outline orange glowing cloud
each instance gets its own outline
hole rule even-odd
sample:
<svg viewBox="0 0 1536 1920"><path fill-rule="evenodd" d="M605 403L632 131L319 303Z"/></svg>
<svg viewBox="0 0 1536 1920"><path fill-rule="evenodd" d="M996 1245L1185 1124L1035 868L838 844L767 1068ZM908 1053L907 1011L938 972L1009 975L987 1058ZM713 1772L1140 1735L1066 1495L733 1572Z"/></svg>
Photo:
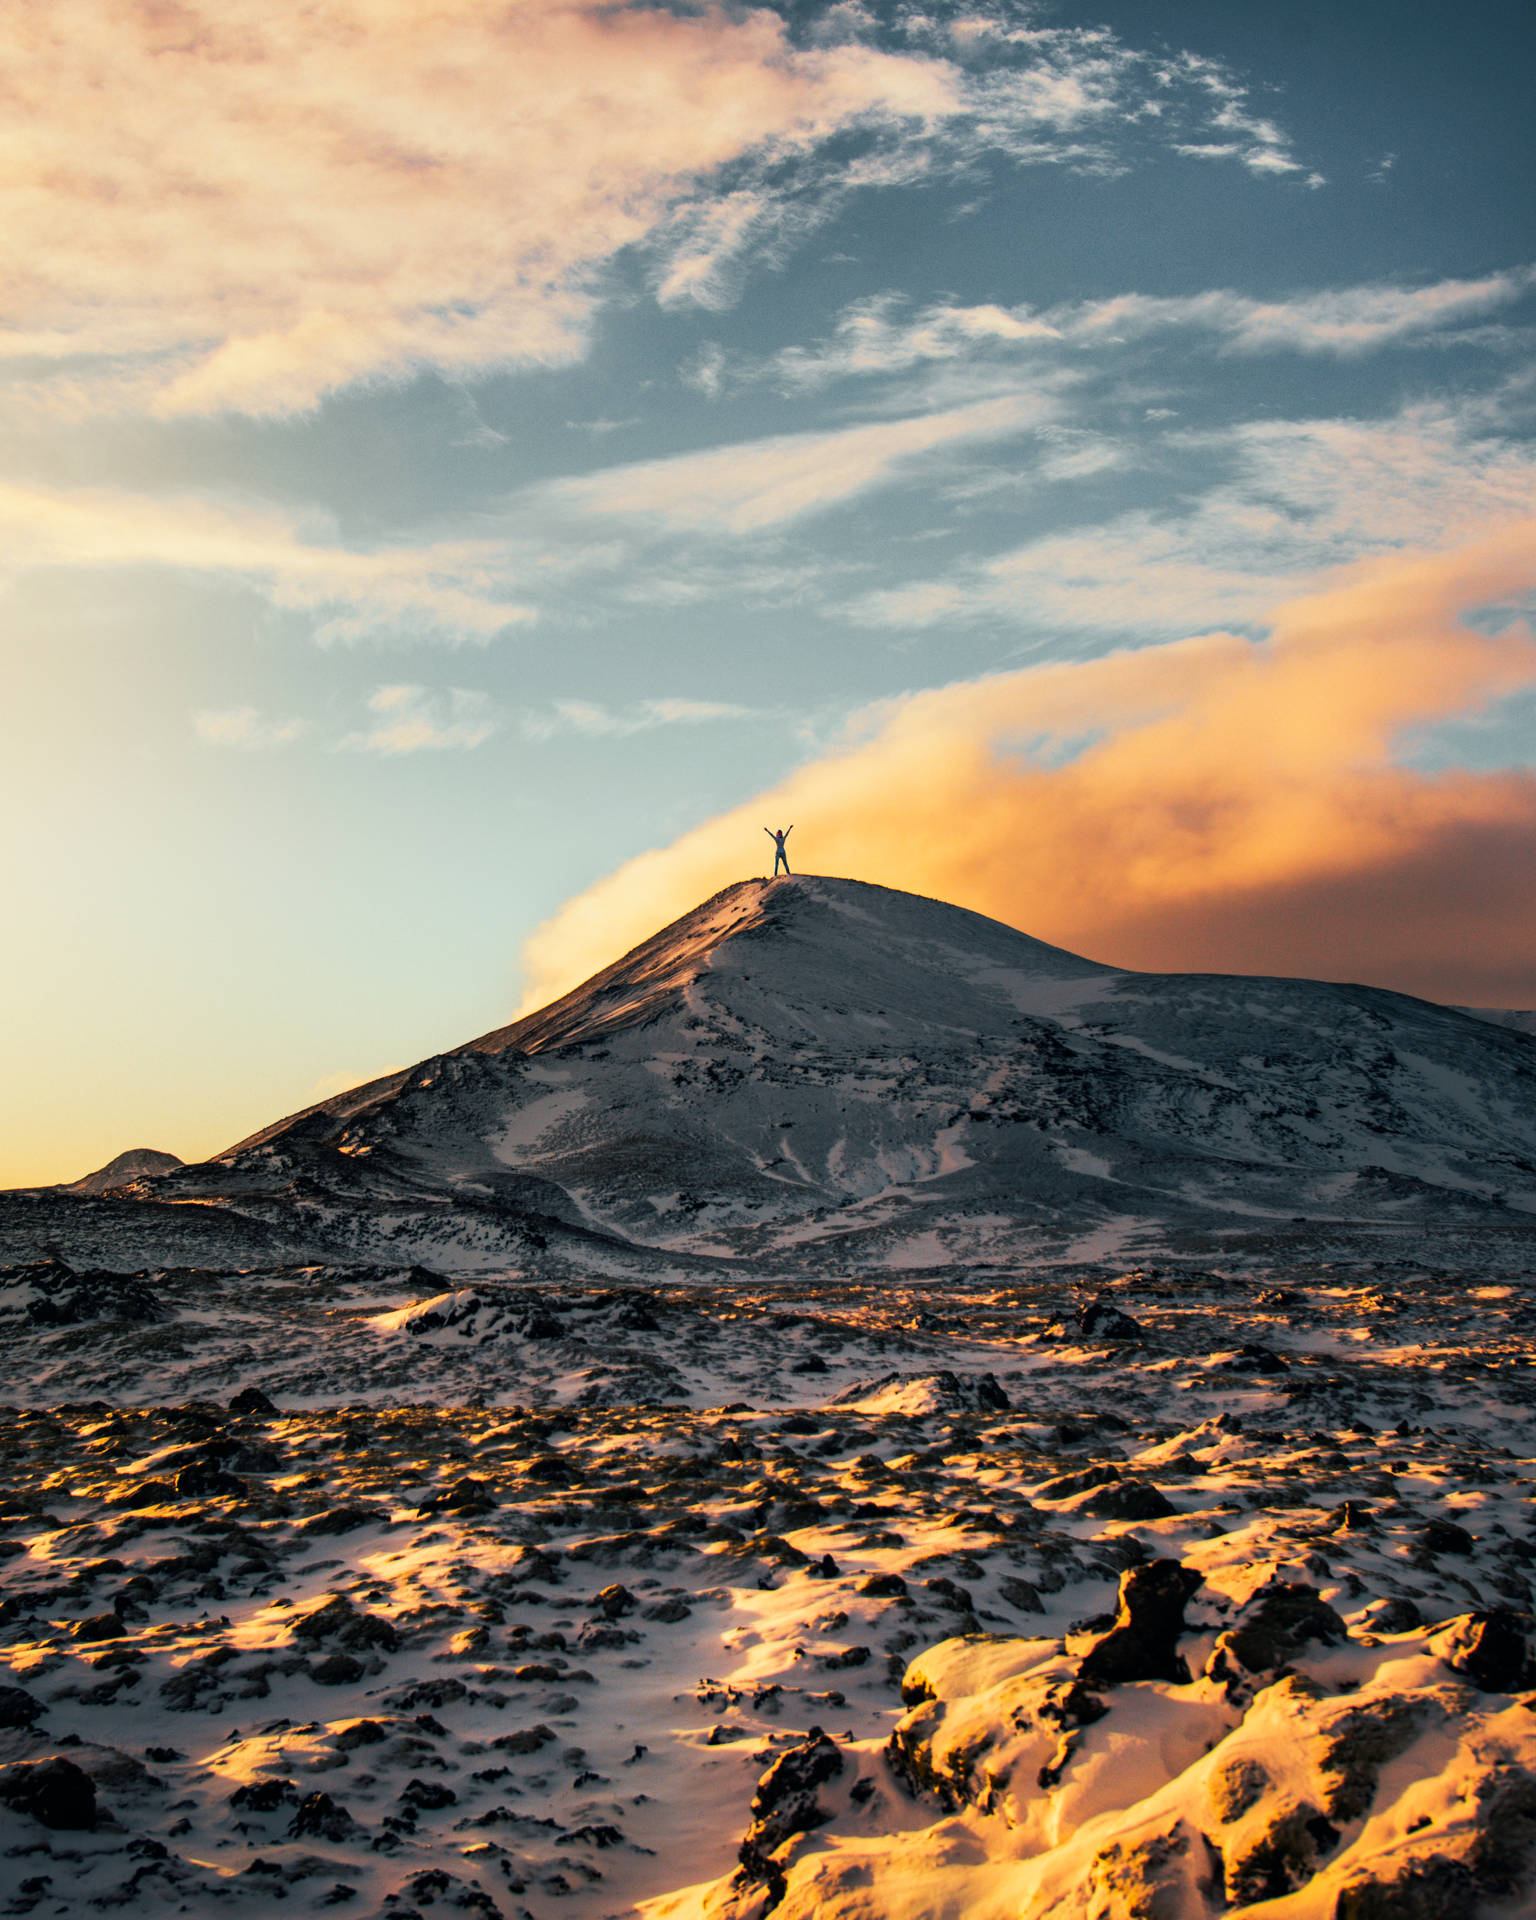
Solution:
<svg viewBox="0 0 1536 1920"><path fill-rule="evenodd" d="M1089 956L1141 969L1255 972L1358 979L1461 1004L1536 1005L1536 775L1420 770L1398 763L1400 742L1419 727L1482 708L1536 682L1536 644L1520 622L1490 636L1464 623L1465 613L1527 594L1536 583L1536 521L1524 521L1451 553L1402 555L1349 567L1275 609L1266 641L1214 634L1084 662L1041 666L906 696L869 712L850 741L752 801L629 863L568 904L527 943L528 1007L544 1003L721 886L757 870L762 825L797 824L794 846L806 870L849 875L955 901Z"/></svg>

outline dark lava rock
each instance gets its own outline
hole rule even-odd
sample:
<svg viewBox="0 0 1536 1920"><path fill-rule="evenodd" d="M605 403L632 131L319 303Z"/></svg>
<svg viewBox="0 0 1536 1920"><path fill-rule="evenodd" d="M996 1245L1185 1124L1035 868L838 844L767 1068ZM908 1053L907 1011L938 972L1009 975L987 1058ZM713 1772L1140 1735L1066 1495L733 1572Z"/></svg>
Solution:
<svg viewBox="0 0 1536 1920"><path fill-rule="evenodd" d="M1423 1624L1420 1608L1413 1600L1401 1596L1388 1599L1372 1614L1368 1623L1371 1631L1390 1635L1411 1631Z"/></svg>
<svg viewBox="0 0 1536 1920"><path fill-rule="evenodd" d="M602 1850L625 1844L625 1837L622 1831L608 1823L586 1824L557 1837L555 1844L562 1847L579 1844L587 1844Z"/></svg>
<svg viewBox="0 0 1536 1920"><path fill-rule="evenodd" d="M362 1662L353 1655L347 1653L333 1652L325 1656L313 1665L310 1671L310 1677L316 1684L329 1687L353 1684L364 1676L367 1670Z"/></svg>
<svg viewBox="0 0 1536 1920"><path fill-rule="evenodd" d="M498 1503L490 1482L471 1476L467 1476L433 1495L417 1509L422 1516L444 1513L463 1515L485 1514L495 1510Z"/></svg>
<svg viewBox="0 0 1536 1920"><path fill-rule="evenodd" d="M1030 1582L1015 1576L1004 1576L999 1582L999 1592L1003 1600L1020 1612L1037 1614L1044 1612L1044 1605L1039 1589Z"/></svg>
<svg viewBox="0 0 1536 1920"><path fill-rule="evenodd" d="M317 1838L334 1843L342 1842L357 1832L357 1824L346 1810L327 1793L318 1791L309 1794L300 1803L289 1826L289 1836Z"/></svg>
<svg viewBox="0 0 1536 1920"><path fill-rule="evenodd" d="M869 1575L859 1586L858 1591L863 1596L886 1598L905 1595L908 1590L906 1581L898 1573L888 1572Z"/></svg>
<svg viewBox="0 0 1536 1920"><path fill-rule="evenodd" d="M1087 1499L1079 1510L1098 1518L1139 1521L1163 1518L1174 1514L1177 1510L1162 1492L1154 1485L1133 1480L1122 1480L1101 1488Z"/></svg>
<svg viewBox="0 0 1536 1920"><path fill-rule="evenodd" d="M287 1802L299 1799L298 1790L294 1782L286 1779L265 1779L238 1788L228 1798L227 1804L237 1810L269 1814Z"/></svg>
<svg viewBox="0 0 1536 1920"><path fill-rule="evenodd" d="M377 1720L364 1718L339 1731L333 1743L339 1751L349 1751L360 1747L379 1744L388 1738L387 1729Z"/></svg>
<svg viewBox="0 0 1536 1920"><path fill-rule="evenodd" d="M1472 1680L1479 1689L1488 1692L1515 1692L1533 1686L1527 1635L1530 1618L1501 1607L1459 1615L1441 1635L1436 1649L1452 1670Z"/></svg>
<svg viewBox="0 0 1536 1920"><path fill-rule="evenodd" d="M182 1498L238 1497L247 1493L246 1483L211 1460L195 1462L182 1469L177 1475L175 1485L177 1496Z"/></svg>
<svg viewBox="0 0 1536 1920"><path fill-rule="evenodd" d="M384 1516L374 1509L353 1505L342 1505L310 1516L299 1522L296 1531L311 1536L340 1536L380 1521Z"/></svg>
<svg viewBox="0 0 1536 1920"><path fill-rule="evenodd" d="M1122 1477L1118 1468L1112 1465L1101 1464L1056 1477L1046 1482L1036 1490L1035 1498L1064 1499L1119 1481Z"/></svg>
<svg viewBox="0 0 1536 1920"><path fill-rule="evenodd" d="M649 1622L665 1624L675 1624L690 1617L693 1610L680 1595L673 1595L645 1607L642 1611L642 1618Z"/></svg>
<svg viewBox="0 0 1536 1920"><path fill-rule="evenodd" d="M227 1407L231 1413L242 1417L265 1418L277 1416L280 1410L265 1394L255 1387L246 1387L232 1397Z"/></svg>
<svg viewBox="0 0 1536 1920"><path fill-rule="evenodd" d="M1355 1881L1341 1889L1334 1910L1334 1920L1462 1920L1479 1910L1479 1892L1473 1872L1464 1862L1437 1855L1425 1860L1410 1861L1392 1880Z"/></svg>
<svg viewBox="0 0 1536 1920"><path fill-rule="evenodd" d="M1240 1373L1273 1374L1290 1370L1288 1362L1270 1348L1256 1343L1243 1344L1234 1356L1217 1364L1216 1370Z"/></svg>
<svg viewBox="0 0 1536 1920"><path fill-rule="evenodd" d="M72 1633L75 1640L83 1642L98 1642L121 1637L124 1631L122 1619L113 1611L89 1617L75 1623Z"/></svg>
<svg viewBox="0 0 1536 1920"><path fill-rule="evenodd" d="M1011 1411L1012 1402L991 1372L984 1372L973 1379L971 1390L975 1404L981 1411Z"/></svg>
<svg viewBox="0 0 1536 1920"><path fill-rule="evenodd" d="M639 1634L606 1621L587 1621L576 1636L576 1646L584 1651L616 1650L637 1642L640 1638Z"/></svg>
<svg viewBox="0 0 1536 1920"><path fill-rule="evenodd" d="M47 1709L24 1689L9 1685L0 1685L0 1729L12 1729L30 1726L33 1721L46 1713Z"/></svg>
<svg viewBox="0 0 1536 1920"><path fill-rule="evenodd" d="M362 1652L373 1650L394 1651L400 1645L397 1630L387 1618L358 1610L346 1596L332 1595L323 1604L291 1623L291 1636L296 1642L316 1644L327 1640L347 1651Z"/></svg>
<svg viewBox="0 0 1536 1920"><path fill-rule="evenodd" d="M158 1477L134 1482L107 1495L105 1504L131 1512L140 1511L155 1506L169 1504L177 1499L176 1487L172 1482Z"/></svg>
<svg viewBox="0 0 1536 1920"><path fill-rule="evenodd" d="M939 1575L926 1580L923 1584L926 1591L939 1599L954 1610L964 1614L974 1614L975 1603L972 1592L947 1576Z"/></svg>
<svg viewBox="0 0 1536 1920"><path fill-rule="evenodd" d="M457 1795L454 1790L441 1783L413 1777L398 1796L400 1803L420 1810L435 1811L457 1804Z"/></svg>
<svg viewBox="0 0 1536 1920"><path fill-rule="evenodd" d="M0 1768L0 1803L54 1830L93 1830L97 1821L95 1787L89 1776L66 1758L58 1757Z"/></svg>
<svg viewBox="0 0 1536 1920"><path fill-rule="evenodd" d="M1318 1756L1318 1772L1325 1790L1324 1810L1332 1821L1347 1822L1364 1816L1373 1806L1382 1768L1403 1754L1422 1733L1433 1712L1421 1698L1390 1696L1358 1702L1332 1718L1325 1729L1323 1749Z"/></svg>
<svg viewBox="0 0 1536 1920"><path fill-rule="evenodd" d="M1421 1545L1431 1553L1466 1556L1473 1554L1475 1543L1473 1537L1463 1526L1436 1517L1428 1522L1420 1536Z"/></svg>
<svg viewBox="0 0 1536 1920"><path fill-rule="evenodd" d="M1304 1803L1283 1809L1263 1830L1248 1838L1226 1859L1224 1888L1229 1901L1240 1907L1278 1899L1306 1884L1321 1861L1338 1846L1340 1831L1315 1807Z"/></svg>
<svg viewBox="0 0 1536 1920"><path fill-rule="evenodd" d="M813 1352L805 1355L791 1362L788 1369L792 1373L806 1375L815 1375L826 1374L829 1370L826 1361L819 1355Z"/></svg>
<svg viewBox="0 0 1536 1920"><path fill-rule="evenodd" d="M1087 1686L1110 1686L1145 1680L1163 1680L1181 1684L1189 1682L1189 1670L1177 1647L1184 1630L1184 1605L1202 1583L1201 1575L1171 1559L1156 1559L1128 1569L1121 1574L1116 1625L1086 1653L1079 1667L1079 1678Z"/></svg>
<svg viewBox="0 0 1536 1920"><path fill-rule="evenodd" d="M635 1611L640 1605L634 1594L621 1584L616 1583L605 1588L596 1595L592 1603L593 1611L609 1620L619 1619Z"/></svg>
<svg viewBox="0 0 1536 1920"><path fill-rule="evenodd" d="M77 1325L101 1318L153 1323L172 1317L140 1277L105 1271L75 1271L59 1260L49 1261L0 1270L0 1285L30 1291L32 1296L25 1309L34 1326L53 1327Z"/></svg>
<svg viewBox="0 0 1536 1920"><path fill-rule="evenodd" d="M871 1649L865 1645L853 1645L818 1657L818 1664L824 1669L834 1671L853 1669L867 1665L871 1658Z"/></svg>
<svg viewBox="0 0 1536 1920"><path fill-rule="evenodd" d="M422 1920L417 1907L434 1908L438 1906L485 1915L490 1920L499 1920L502 1910L480 1887L463 1882L439 1868L428 1868L412 1875L405 1880L397 1895L387 1897L400 1903L386 1908L391 1920ZM570 1891L563 1883L560 1891Z"/></svg>
<svg viewBox="0 0 1536 1920"><path fill-rule="evenodd" d="M489 1743L491 1749L517 1755L533 1753L554 1742L557 1735L547 1726L540 1723L531 1728L517 1730L494 1738Z"/></svg>
<svg viewBox="0 0 1536 1920"><path fill-rule="evenodd" d="M761 1779L751 1805L752 1822L739 1847L742 1881L767 1885L770 1907L782 1899L786 1881L783 1870L770 1856L793 1834L809 1831L825 1823L829 1815L817 1804L817 1786L843 1773L845 1756L819 1727L811 1727L805 1740L781 1754Z"/></svg>
<svg viewBox="0 0 1536 1920"><path fill-rule="evenodd" d="M1106 1301L1095 1300L1078 1308L1075 1316L1079 1333L1088 1338L1108 1340L1138 1340L1144 1337L1142 1326L1122 1311Z"/></svg>
<svg viewBox="0 0 1536 1920"><path fill-rule="evenodd" d="M641 1301L635 1300L627 1303L613 1315L610 1323L613 1327L630 1331L653 1332L661 1331L661 1324Z"/></svg>
<svg viewBox="0 0 1536 1920"><path fill-rule="evenodd" d="M1253 1675L1290 1663L1309 1643L1339 1644L1348 1634L1341 1616L1321 1598L1316 1589L1304 1583L1272 1581L1256 1593L1245 1608L1239 1626L1219 1636L1206 1672L1214 1679L1234 1679L1232 1664Z"/></svg>
<svg viewBox="0 0 1536 1920"><path fill-rule="evenodd" d="M543 1311L536 1311L525 1317L520 1329L525 1338L536 1340L550 1340L564 1338L566 1330L564 1323L553 1315Z"/></svg>

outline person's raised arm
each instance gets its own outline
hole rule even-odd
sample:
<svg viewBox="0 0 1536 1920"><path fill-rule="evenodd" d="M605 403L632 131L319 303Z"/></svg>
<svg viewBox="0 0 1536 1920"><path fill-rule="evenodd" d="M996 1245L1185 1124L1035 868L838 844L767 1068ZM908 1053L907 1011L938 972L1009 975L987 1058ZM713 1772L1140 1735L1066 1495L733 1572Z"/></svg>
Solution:
<svg viewBox="0 0 1536 1920"><path fill-rule="evenodd" d="M775 837L773 830L765 828L762 830L770 837Z"/></svg>
<svg viewBox="0 0 1536 1920"><path fill-rule="evenodd" d="M793 825L792 825L784 830L784 836L786 839L793 830Z"/></svg>

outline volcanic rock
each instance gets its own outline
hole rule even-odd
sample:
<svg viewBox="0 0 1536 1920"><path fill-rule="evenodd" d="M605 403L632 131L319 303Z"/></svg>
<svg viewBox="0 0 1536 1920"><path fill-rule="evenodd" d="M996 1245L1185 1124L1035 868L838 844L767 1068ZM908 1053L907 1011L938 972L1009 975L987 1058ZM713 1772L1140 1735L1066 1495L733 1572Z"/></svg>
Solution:
<svg viewBox="0 0 1536 1920"><path fill-rule="evenodd" d="M91 1830L96 1826L98 1813L94 1783L84 1771L67 1759L56 1757L41 1761L0 1767L0 1803L31 1817L46 1827L58 1830Z"/></svg>
<svg viewBox="0 0 1536 1920"><path fill-rule="evenodd" d="M1126 1570L1121 1576L1116 1624L1085 1655L1079 1667L1079 1677L1086 1686L1112 1686L1144 1680L1164 1680L1183 1685L1190 1678L1187 1664L1178 1652L1178 1641L1184 1629L1184 1605L1203 1582L1199 1574L1171 1559L1156 1559Z"/></svg>

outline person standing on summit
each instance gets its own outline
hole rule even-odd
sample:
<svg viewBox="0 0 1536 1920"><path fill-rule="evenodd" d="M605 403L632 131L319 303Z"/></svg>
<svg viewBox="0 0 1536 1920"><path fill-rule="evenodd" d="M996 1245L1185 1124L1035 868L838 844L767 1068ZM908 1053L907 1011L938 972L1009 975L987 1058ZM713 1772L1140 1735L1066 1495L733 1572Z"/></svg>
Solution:
<svg viewBox="0 0 1536 1920"><path fill-rule="evenodd" d="M794 830L792 826L781 830L763 829L775 842L775 864L773 877L777 877L781 867L786 876L791 872L785 845L789 834Z"/></svg>

